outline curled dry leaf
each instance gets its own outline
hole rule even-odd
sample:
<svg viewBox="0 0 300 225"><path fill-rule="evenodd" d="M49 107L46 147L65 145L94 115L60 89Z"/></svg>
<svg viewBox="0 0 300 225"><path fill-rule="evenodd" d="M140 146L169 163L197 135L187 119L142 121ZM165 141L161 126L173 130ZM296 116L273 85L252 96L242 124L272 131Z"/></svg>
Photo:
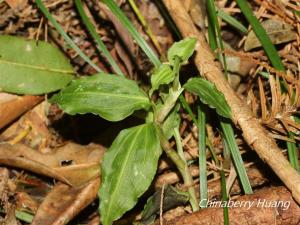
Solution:
<svg viewBox="0 0 300 225"><path fill-rule="evenodd" d="M57 183L51 191L46 197L40 206L33 220L32 225L61 225L66 224L80 212L84 208L88 205L96 198L100 183L100 179L96 178L87 185L83 187L79 188L75 187L71 187L65 184L61 183Z"/></svg>
<svg viewBox="0 0 300 225"><path fill-rule="evenodd" d="M29 110L37 104L43 100L43 97L37 96L22 96L22 97L15 95L11 95L3 93L0 93L0 129L7 125L24 113Z"/></svg>
<svg viewBox="0 0 300 225"><path fill-rule="evenodd" d="M100 175L99 163L104 153L104 149L97 145L80 146L79 144L69 143L68 144L54 151L53 153L43 154L22 144L11 145L7 144L0 144L0 163L6 165L16 167L46 176L51 177L73 186L80 186L85 184L94 178ZM64 163L72 165L63 166Z"/></svg>
<svg viewBox="0 0 300 225"><path fill-rule="evenodd" d="M291 30L294 28L290 25L282 22L278 20L270 19L267 20L260 23L266 31L271 40L273 44L279 44L288 42L296 39L297 37L297 33ZM244 47L244 50L247 51L261 46L260 42L257 38L253 30L251 31L250 31L246 39Z"/></svg>

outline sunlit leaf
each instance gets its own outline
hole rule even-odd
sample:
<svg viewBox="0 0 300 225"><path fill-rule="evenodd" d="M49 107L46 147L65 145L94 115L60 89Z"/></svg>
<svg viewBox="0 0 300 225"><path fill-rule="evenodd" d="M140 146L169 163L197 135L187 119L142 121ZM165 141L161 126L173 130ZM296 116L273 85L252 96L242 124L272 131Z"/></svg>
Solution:
<svg viewBox="0 0 300 225"><path fill-rule="evenodd" d="M25 40L27 39L11 36L0 36L0 90L13 93L22 94L28 94L37 95L52 92L60 89L67 85L73 78L74 73L71 65L66 57L61 53L59 49L45 42L41 41L37 42L33 40Z"/></svg>
<svg viewBox="0 0 300 225"><path fill-rule="evenodd" d="M167 56L169 61L171 65L173 65L175 61L175 58L178 57L180 58L181 62L184 62L188 60L191 56L193 53L196 45L197 39L195 38L185 38L185 39L178 42L176 42L172 45L168 51Z"/></svg>
<svg viewBox="0 0 300 225"><path fill-rule="evenodd" d="M214 84L204 79L200 78L191 78L184 86L184 88L190 92L191 92L199 96L200 100L207 105L212 108L215 108L218 114L227 118L231 118L231 110L223 94L217 90Z"/></svg>
<svg viewBox="0 0 300 225"><path fill-rule="evenodd" d="M59 93L51 98L49 102L56 103L66 112L72 115L77 114L91 113L96 114L110 121L119 121L132 114L135 110L148 108L150 106L150 102L148 98L139 88L137 84L133 81L120 76L104 74L104 72L90 77L85 77L72 81L71 84L64 89Z"/></svg>
<svg viewBox="0 0 300 225"><path fill-rule="evenodd" d="M160 85L164 84L168 84L173 81L174 77L174 74L170 66L165 64L161 64L159 68L155 70L151 77L151 83L152 87L150 91L150 95L152 95L153 92L158 89Z"/></svg>
<svg viewBox="0 0 300 225"><path fill-rule="evenodd" d="M127 211L135 205L139 198L147 189L151 183L156 172L158 159L161 153L161 149L158 135L157 134L155 126L153 123L148 123L121 131L105 155L102 164L102 175L103 181L99 192L100 202L100 211L102 223L104 225L111 225L113 221L119 218Z"/></svg>

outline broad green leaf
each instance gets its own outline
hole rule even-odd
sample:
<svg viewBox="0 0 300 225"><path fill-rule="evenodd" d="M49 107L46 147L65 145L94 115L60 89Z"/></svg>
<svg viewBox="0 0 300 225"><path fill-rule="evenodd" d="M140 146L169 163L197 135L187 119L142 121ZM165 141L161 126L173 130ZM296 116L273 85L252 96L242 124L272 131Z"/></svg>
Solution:
<svg viewBox="0 0 300 225"><path fill-rule="evenodd" d="M23 38L5 35L0 37L0 91L22 94L28 94L37 95L52 92L60 89L67 85L73 78L74 72L71 65L66 57L61 53L59 49L45 42L41 41L37 42L33 40L27 40Z"/></svg>
<svg viewBox="0 0 300 225"><path fill-rule="evenodd" d="M51 103L56 103L66 112L72 115L77 114L91 113L96 114L110 121L119 121L132 114L134 110L142 109L146 109L150 106L150 102L148 98L139 88L137 84L133 81L120 76L110 75L103 73L102 73L88 77L84 77L72 81L71 84L64 89L59 93L53 96L50 100Z"/></svg>
<svg viewBox="0 0 300 225"><path fill-rule="evenodd" d="M231 110L223 94L217 90L214 84L204 79L200 78L191 78L184 86L184 88L190 92L191 92L199 96L200 100L212 108L215 108L218 114L222 116L227 118L231 118Z"/></svg>
<svg viewBox="0 0 300 225"><path fill-rule="evenodd" d="M181 62L184 62L188 60L191 56L193 53L196 45L197 39L195 38L186 38L186 39L176 42L172 45L168 51L167 56L169 61L171 65L174 65L175 61L175 58L178 57L180 58Z"/></svg>
<svg viewBox="0 0 300 225"><path fill-rule="evenodd" d="M161 154L161 150L159 138L157 134L156 128L153 123L148 123L121 131L111 146L105 154L102 164L102 177L103 179L101 187L99 191L101 220L103 225L111 225L113 221L119 218L127 211L133 207L137 203L138 199L149 187L156 172L158 160Z"/></svg>
<svg viewBox="0 0 300 225"><path fill-rule="evenodd" d="M164 84L168 84L174 80L175 75L172 70L170 66L165 64L161 64L159 68L155 70L151 77L151 83L152 87L149 93L150 93L151 96L153 92L158 89L160 85Z"/></svg>

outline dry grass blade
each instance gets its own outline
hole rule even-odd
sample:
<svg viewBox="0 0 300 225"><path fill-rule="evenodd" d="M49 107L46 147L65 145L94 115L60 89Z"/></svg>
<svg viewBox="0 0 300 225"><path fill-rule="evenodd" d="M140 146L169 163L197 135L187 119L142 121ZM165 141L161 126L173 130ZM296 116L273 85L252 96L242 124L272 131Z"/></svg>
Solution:
<svg viewBox="0 0 300 225"><path fill-rule="evenodd" d="M259 92L261 105L262 121L267 121L267 115L268 111L267 113L266 99L265 90L264 92L263 84L260 77L258 78Z"/></svg>

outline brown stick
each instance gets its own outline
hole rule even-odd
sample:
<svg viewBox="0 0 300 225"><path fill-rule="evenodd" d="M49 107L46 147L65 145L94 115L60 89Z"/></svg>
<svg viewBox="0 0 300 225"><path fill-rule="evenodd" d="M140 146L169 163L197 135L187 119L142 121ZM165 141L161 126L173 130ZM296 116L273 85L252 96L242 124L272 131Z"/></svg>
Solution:
<svg viewBox="0 0 300 225"><path fill-rule="evenodd" d="M287 225L285 224L294 225L299 224L300 218L300 208L293 199L289 191L283 187L278 187L274 188L263 189L252 195L242 196L234 200L232 200L229 206L229 215L230 225L253 225L270 224ZM209 224L218 225L223 225L223 208L216 204L211 204L211 208L204 209L194 213L175 218L163 224L166 225L205 225ZM233 205L234 201L236 205Z"/></svg>
<svg viewBox="0 0 300 225"><path fill-rule="evenodd" d="M184 37L196 37L198 40L196 47L195 63L201 75L205 77L216 85L217 89L223 93L232 111L232 121L242 129L244 138L250 147L251 145L256 152L257 152L261 159L268 163L272 169L289 189L298 203L300 203L300 175L291 166L283 155L273 139L269 137L266 131L259 122L253 115L251 111L246 104L246 103L241 100L231 88L224 76L220 68L215 62L215 58L208 45L203 34L196 28L187 12L182 4L181 0L164 0L164 3L170 14Z"/></svg>

